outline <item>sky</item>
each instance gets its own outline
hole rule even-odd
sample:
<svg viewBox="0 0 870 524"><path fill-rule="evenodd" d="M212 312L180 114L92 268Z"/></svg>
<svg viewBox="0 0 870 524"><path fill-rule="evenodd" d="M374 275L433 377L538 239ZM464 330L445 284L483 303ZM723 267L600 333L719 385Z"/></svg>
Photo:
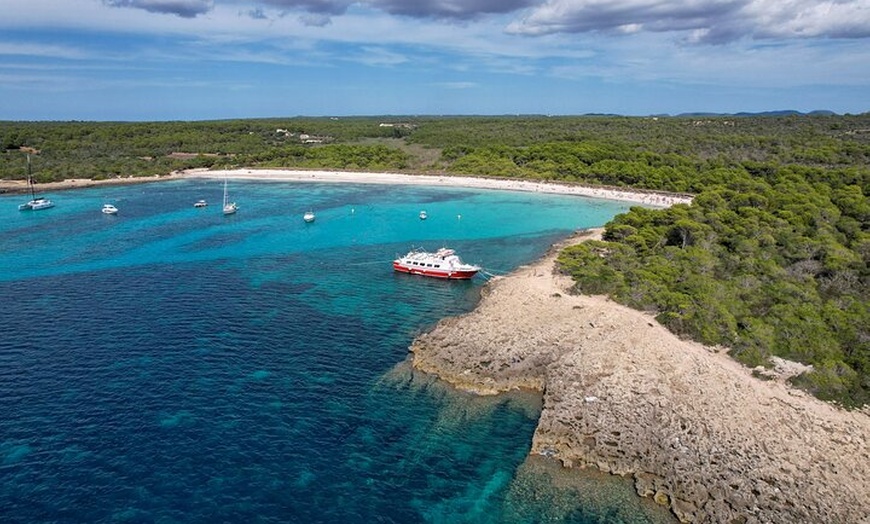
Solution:
<svg viewBox="0 0 870 524"><path fill-rule="evenodd" d="M870 0L147 0L0 0L0 120L162 121L307 116L402 115L618 114L635 115L829 110L843 115L870 112Z"/></svg>

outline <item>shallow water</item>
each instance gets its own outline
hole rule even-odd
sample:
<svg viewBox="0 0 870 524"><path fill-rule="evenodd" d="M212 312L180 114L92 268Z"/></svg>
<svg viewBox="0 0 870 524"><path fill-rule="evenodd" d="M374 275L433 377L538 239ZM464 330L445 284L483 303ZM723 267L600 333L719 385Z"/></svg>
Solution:
<svg viewBox="0 0 870 524"><path fill-rule="evenodd" d="M463 258L499 275L542 255L551 244L576 229L602 225L627 204L531 193L394 186L230 182L231 197L241 205L237 215L225 217L220 213L221 181L188 180L129 186L92 188L50 194L57 207L39 212L18 212L19 196L0 197L0 292L5 298L0 321L0 506L5 522L660 522L668 516L631 495L630 485L611 477L567 476L583 486L566 488L551 461L527 457L541 400L522 395L479 398L456 392L426 375L412 372L405 361L412 337L441 318L471 310L486 278L449 282L393 273L389 261L413 247L454 247ZM105 201L120 208L116 217L99 213ZM303 223L302 214L310 208L318 214L314 224ZM192 204L203 197L212 205L196 210ZM420 209L428 211L427 221L417 219Z"/></svg>

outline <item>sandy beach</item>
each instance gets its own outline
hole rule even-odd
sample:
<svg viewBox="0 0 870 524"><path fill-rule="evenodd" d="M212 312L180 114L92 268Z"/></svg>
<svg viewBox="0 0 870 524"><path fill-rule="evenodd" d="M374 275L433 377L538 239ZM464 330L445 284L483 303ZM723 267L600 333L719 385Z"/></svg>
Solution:
<svg viewBox="0 0 870 524"><path fill-rule="evenodd" d="M870 523L870 417L867 412L841 410L788 386L785 380L796 368L782 361L772 377L762 381L719 349L679 339L646 314L626 308L599 296L571 295L572 279L554 272L557 245L546 257L507 276L494 278L485 286L479 306L467 315L442 320L433 330L418 337L411 346L413 367L436 375L462 389L488 395L521 388L542 391L544 406L533 440L531 453L555 458L567 467L590 467L633 478L638 493L670 508L683 522L812 523ZM573 243L600 234L600 230L570 239Z"/></svg>
<svg viewBox="0 0 870 524"><path fill-rule="evenodd" d="M612 200L633 202L654 207L667 207L679 203L691 203L691 196L660 192L552 183L523 180L446 175L417 175L392 173L310 170L243 169L220 171L198 169L181 172L180 176L187 178L197 177L328 183L350 183L396 185L417 185L490 189L547 193L582 196Z"/></svg>
<svg viewBox="0 0 870 524"><path fill-rule="evenodd" d="M678 203L691 203L692 196L688 195L662 192L566 184L495 178L443 175L417 175L409 174L347 171L263 169L210 170L206 169L192 169L147 177L117 177L97 180L87 179L68 179L63 181L37 184L35 189L40 193L90 187L145 183L173 180L184 178L209 178L241 180L374 184L391 185L417 185L473 188L562 194L631 202L653 207L669 207ZM29 191L25 180L2 180L0 184L0 193L23 194Z"/></svg>

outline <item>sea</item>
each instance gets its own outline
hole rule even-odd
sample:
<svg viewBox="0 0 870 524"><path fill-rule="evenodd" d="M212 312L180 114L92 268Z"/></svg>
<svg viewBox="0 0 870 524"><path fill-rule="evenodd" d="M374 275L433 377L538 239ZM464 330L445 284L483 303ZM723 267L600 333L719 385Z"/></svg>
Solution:
<svg viewBox="0 0 870 524"><path fill-rule="evenodd" d="M106 522L179 523L673 523L669 512L635 495L630 479L561 467L555 460L528 454L541 405L540 395L520 392L484 398L457 391L409 366L408 349L414 337L444 318L473 310L488 279L540 258L550 246L578 229L600 226L629 207L629 203L541 193L419 186L246 181L229 181L230 198L240 205L236 215L221 214L223 180L190 179L117 186L102 186L47 193L57 206L44 211L18 211L26 195L0 195L0 521L7 523L83 523ZM473 281L447 281L395 273L390 261L412 249L454 248L463 260L485 268ZM116 205L118 215L101 214L104 202ZM317 213L313 224L301 220L308 209ZM209 207L192 207L201 198Z"/></svg>

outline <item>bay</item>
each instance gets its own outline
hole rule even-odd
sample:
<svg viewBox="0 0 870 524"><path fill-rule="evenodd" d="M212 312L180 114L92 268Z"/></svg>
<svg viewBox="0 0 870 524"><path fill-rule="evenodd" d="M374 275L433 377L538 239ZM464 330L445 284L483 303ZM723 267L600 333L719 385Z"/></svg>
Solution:
<svg viewBox="0 0 870 524"><path fill-rule="evenodd" d="M565 472L550 460L528 456L541 399L521 394L481 398L457 392L407 366L407 349L414 336L444 317L472 310L488 275L503 274L536 258L575 229L600 226L629 204L567 196L454 188L229 181L230 198L240 203L239 213L226 217L221 214L222 181L200 179L71 190L50 195L57 207L37 212L18 212L19 196L0 196L0 326L0 503L4 522L665 522L669 516L634 496L630 484L613 477ZM467 282L443 281L393 273L390 260L414 247L432 248L455 248L465 261L483 265L485 274ZM99 213L106 201L119 207L117 216ZM318 214L314 224L301 219L309 208ZM205 209L192 207L199 198L211 202Z"/></svg>

